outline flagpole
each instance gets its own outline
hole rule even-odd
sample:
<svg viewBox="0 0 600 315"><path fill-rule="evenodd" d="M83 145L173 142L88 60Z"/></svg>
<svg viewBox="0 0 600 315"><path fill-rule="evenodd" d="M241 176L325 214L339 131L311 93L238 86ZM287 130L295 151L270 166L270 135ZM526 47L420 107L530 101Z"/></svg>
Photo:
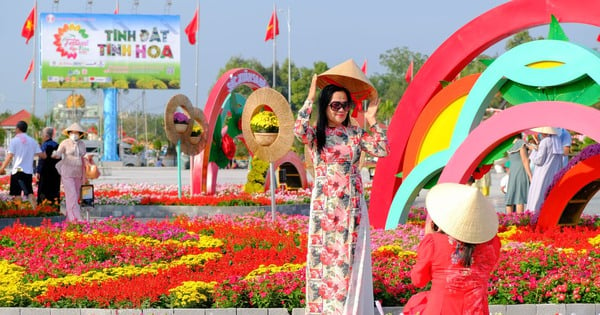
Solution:
<svg viewBox="0 0 600 315"><path fill-rule="evenodd" d="M198 81L199 69L198 71L199 61L199 45L196 41L195 50L195 103L194 103L196 107L199 107L198 90L198 85L199 85ZM199 0L196 1L197 6L196 7L196 11L199 16ZM198 27L199 23L197 23L196 33L195 34L197 40ZM199 17L198 15L198 19L199 21Z"/></svg>
<svg viewBox="0 0 600 315"><path fill-rule="evenodd" d="M413 80L414 76L414 60L412 55L411 57L411 81Z"/></svg>
<svg viewBox="0 0 600 315"><path fill-rule="evenodd" d="M275 88L276 86L276 30L276 26L278 23L276 14L277 14L276 10L276 6L274 2L273 5L273 14L275 15L274 26L273 28L272 26L273 40L273 82L272 87Z"/></svg>
<svg viewBox="0 0 600 315"><path fill-rule="evenodd" d="M275 173L274 161L270 161L269 166L270 185L271 195L271 215L273 222L276 217L276 203L275 196L276 192L275 189L276 185L275 180L276 180ZM273 38L273 88L277 87L276 86L276 35L277 35L276 31L278 27L278 21L276 8L275 1L273 4L273 17L274 17L272 30Z"/></svg>
<svg viewBox="0 0 600 315"><path fill-rule="evenodd" d="M196 24L196 31L194 35L196 37L195 50L195 99L194 106L199 108L198 86L199 86L198 80L199 74L199 44L197 40L199 25L198 21ZM190 195L194 194L193 193L193 171L195 167L194 159L195 160L194 156L190 156L190 176L190 191ZM196 14L198 14L198 20L199 22L199 0L196 0Z"/></svg>
<svg viewBox="0 0 600 315"><path fill-rule="evenodd" d="M31 103L31 117L35 116L35 96L36 92L35 87L36 80L35 79L36 75L35 74L35 70L37 51L36 47L37 45L37 32L39 31L37 25L37 0L34 0L33 3L34 12L33 17L33 69L31 70L33 73L33 77L31 81L31 92L33 99Z"/></svg>
<svg viewBox="0 0 600 315"><path fill-rule="evenodd" d="M288 101L291 106L292 99L291 101L291 30L290 9L288 6L288 17L287 21L288 31Z"/></svg>

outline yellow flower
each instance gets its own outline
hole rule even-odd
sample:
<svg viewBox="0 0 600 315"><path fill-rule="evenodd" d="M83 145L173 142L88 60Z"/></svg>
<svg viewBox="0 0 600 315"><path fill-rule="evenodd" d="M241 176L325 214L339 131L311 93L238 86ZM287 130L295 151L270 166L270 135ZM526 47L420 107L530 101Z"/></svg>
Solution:
<svg viewBox="0 0 600 315"><path fill-rule="evenodd" d="M181 285L171 289L169 291L175 298L173 303L175 307L195 307L200 305L204 302L208 302L208 296L213 294L214 290L214 286L218 283L214 282L190 281L184 281Z"/></svg>
<svg viewBox="0 0 600 315"><path fill-rule="evenodd" d="M267 265L269 266L262 265L250 272L244 279L251 279L255 277L260 275L269 273L270 274L282 272L291 272L299 270L305 268L305 263L299 264L285 263L283 266L278 266L273 264Z"/></svg>
<svg viewBox="0 0 600 315"><path fill-rule="evenodd" d="M201 135L203 131L201 126L198 124L194 124L191 134L191 136L196 137Z"/></svg>
<svg viewBox="0 0 600 315"><path fill-rule="evenodd" d="M600 234L592 238L589 238L588 241L590 244L596 247L600 246Z"/></svg>
<svg viewBox="0 0 600 315"><path fill-rule="evenodd" d="M262 111L252 117L250 121L251 130L254 132L260 132L271 133L279 131L279 124L278 120L276 116L273 112L267 111Z"/></svg>

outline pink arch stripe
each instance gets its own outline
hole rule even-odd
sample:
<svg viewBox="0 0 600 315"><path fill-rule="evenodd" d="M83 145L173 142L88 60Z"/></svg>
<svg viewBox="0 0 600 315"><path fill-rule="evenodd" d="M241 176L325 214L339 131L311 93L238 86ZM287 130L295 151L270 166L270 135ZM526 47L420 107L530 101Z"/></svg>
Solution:
<svg viewBox="0 0 600 315"><path fill-rule="evenodd" d="M445 166L439 179L438 183L449 182L464 183L482 159L500 143L518 132L535 127L544 126L552 126L565 128L584 134L597 141L600 140L600 128L597 127L600 120L600 110L583 105L567 102L547 101L541 102L525 103L505 110L484 121L474 129L458 148Z"/></svg>

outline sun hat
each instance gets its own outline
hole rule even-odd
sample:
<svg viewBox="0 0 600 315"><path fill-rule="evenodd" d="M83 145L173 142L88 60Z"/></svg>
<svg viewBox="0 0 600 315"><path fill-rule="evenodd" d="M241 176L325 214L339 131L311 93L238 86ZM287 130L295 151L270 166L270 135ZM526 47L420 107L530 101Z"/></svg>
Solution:
<svg viewBox="0 0 600 315"><path fill-rule="evenodd" d="M498 217L493 205L489 202L477 188L465 185L454 183L442 183L431 188L426 197L426 207L429 215L434 223L444 232L454 238L464 243L479 244L484 243L490 240L497 234L499 222Z"/></svg>
<svg viewBox="0 0 600 315"><path fill-rule="evenodd" d="M548 134L552 134L556 135L558 134L558 130L552 127L546 126L543 127L533 128L531 130L538 133Z"/></svg>
<svg viewBox="0 0 600 315"><path fill-rule="evenodd" d="M368 80L367 76L363 73L353 59L349 59L346 61L333 67L317 76L317 86L322 89L326 86L331 84L344 87L349 90L354 100L359 102L366 99L374 100L377 96L377 92L372 83Z"/></svg>
<svg viewBox="0 0 600 315"><path fill-rule="evenodd" d="M77 123L74 123L71 125L63 131L63 135L67 136L67 137L69 136L69 132L75 131L80 133L80 138L82 138L86 136L87 134L83 128L82 127L82 126Z"/></svg>

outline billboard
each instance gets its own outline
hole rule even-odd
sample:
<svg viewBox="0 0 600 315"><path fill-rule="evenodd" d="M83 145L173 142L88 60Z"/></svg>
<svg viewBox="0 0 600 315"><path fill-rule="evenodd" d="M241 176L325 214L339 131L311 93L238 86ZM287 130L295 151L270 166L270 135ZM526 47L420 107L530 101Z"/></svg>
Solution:
<svg viewBox="0 0 600 315"><path fill-rule="evenodd" d="M73 13L40 13L40 48L41 52L40 73L41 88L108 88L113 87L121 89L180 89L180 17L175 15L129 15Z"/></svg>

